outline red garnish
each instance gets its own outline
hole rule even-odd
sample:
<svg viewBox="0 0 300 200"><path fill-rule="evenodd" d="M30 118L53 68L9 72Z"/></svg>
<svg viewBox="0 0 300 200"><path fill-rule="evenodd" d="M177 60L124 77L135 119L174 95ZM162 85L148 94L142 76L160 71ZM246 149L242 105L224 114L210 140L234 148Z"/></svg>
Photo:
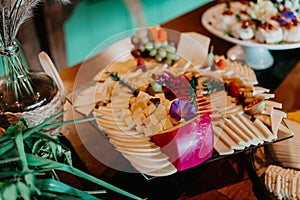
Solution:
<svg viewBox="0 0 300 200"><path fill-rule="evenodd" d="M273 16L271 18L272 20L276 20L276 21L281 17L278 15Z"/></svg>
<svg viewBox="0 0 300 200"><path fill-rule="evenodd" d="M247 15L248 14L246 10L242 10L241 9L240 14L244 14Z"/></svg>
<svg viewBox="0 0 300 200"><path fill-rule="evenodd" d="M245 20L243 21L242 22L242 28L247 28L254 25L254 22L250 20Z"/></svg>
<svg viewBox="0 0 300 200"><path fill-rule="evenodd" d="M182 76L181 74L182 78L187 79L185 80L189 82L190 80L191 79L187 76L183 74Z"/></svg>
<svg viewBox="0 0 300 200"><path fill-rule="evenodd" d="M144 61L142 57L138 57L137 60L137 64L136 69L142 69L143 73L144 72L146 71L146 67Z"/></svg>
<svg viewBox="0 0 300 200"><path fill-rule="evenodd" d="M246 5L250 5L250 2L245 0L240 0L239 2L242 4Z"/></svg>
<svg viewBox="0 0 300 200"><path fill-rule="evenodd" d="M236 82L231 82L228 84L227 91L230 96L237 98L235 99L240 99L241 93L240 95L239 87L234 83Z"/></svg>
<svg viewBox="0 0 300 200"><path fill-rule="evenodd" d="M226 63L224 59L219 59L216 63L217 68L220 69L224 69L226 67Z"/></svg>
<svg viewBox="0 0 300 200"><path fill-rule="evenodd" d="M234 14L232 11L228 10L226 11L225 11L221 14L225 15L229 15L230 16Z"/></svg>
<svg viewBox="0 0 300 200"><path fill-rule="evenodd" d="M226 7L225 7L223 12L221 13L224 15L233 15L233 12L231 10L231 6L229 2L226 2Z"/></svg>
<svg viewBox="0 0 300 200"><path fill-rule="evenodd" d="M138 49L132 49L131 51L131 55L136 58L141 57L141 51Z"/></svg>
<svg viewBox="0 0 300 200"><path fill-rule="evenodd" d="M259 26L259 27L265 30L273 30L274 28L275 27L271 24L266 22L262 24Z"/></svg>

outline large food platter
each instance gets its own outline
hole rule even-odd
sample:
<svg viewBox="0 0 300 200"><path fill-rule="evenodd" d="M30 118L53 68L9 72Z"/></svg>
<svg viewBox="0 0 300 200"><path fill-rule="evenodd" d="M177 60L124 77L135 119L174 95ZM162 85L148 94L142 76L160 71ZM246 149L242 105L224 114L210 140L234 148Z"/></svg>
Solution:
<svg viewBox="0 0 300 200"><path fill-rule="evenodd" d="M161 129L156 135L160 136L178 129L184 131L184 127L192 122L209 117L211 121L208 125L213 129L213 144L209 143L207 148L212 147L219 156L232 154L238 151L275 141L280 138L293 136L292 132L281 123L286 114L281 109L281 104L270 100L275 94L270 94L268 89L259 87L254 72L250 67L229 60L222 56L215 56L216 63L223 63L221 68L213 69L206 66L208 39L195 33L182 34L178 47L178 52L182 52L182 59L172 65L160 64L150 59L144 60L147 70L143 72L135 69L136 61L130 54L130 39L124 40L128 47L121 56L117 55L104 68L94 74L93 81L86 85L85 89L80 90L73 94L73 105L76 110L87 115L91 113L96 116L100 116L93 128L100 130L101 134L94 134L92 141L94 147L98 137L104 138L105 145L112 147L126 159L135 170L149 176L167 176L194 166L195 164L181 168L176 163L180 156L175 159L170 157L169 152L161 145L151 129L137 129L136 125L129 120L133 118L135 112L130 113L128 105L132 103L133 95L128 93L124 85L112 80L106 72L118 72L121 78L127 81L135 87L141 82L147 82L147 78L157 77L165 71L173 71L182 75L196 74L199 82L203 83L210 78L224 83L236 82L243 94L247 95L246 99L248 103L258 98L265 104L263 108L259 108L260 112L250 114L244 109L243 105L238 103L236 98L229 95L227 90L223 89L207 94L202 94L197 97L198 108L196 117L165 130ZM200 142L195 146L197 150L196 156L207 160L211 154L202 155L203 149L207 144L198 138ZM92 148L90 144L84 144L89 151L101 160L106 152L99 151L99 148ZM81 131L87 132L86 127L79 127ZM88 139L84 132L83 143ZM118 165L111 167L121 170ZM158 124L164 119L156 119ZM110 99L106 98L109 91ZM80 72L78 76L86 75ZM193 130L188 133L193 136ZM131 81L131 77L138 77ZM185 165L185 160L180 163ZM98 143L99 147L104 145ZM81 77L76 77L81 81Z"/></svg>
<svg viewBox="0 0 300 200"><path fill-rule="evenodd" d="M224 30L219 29L214 26L217 22L218 16L220 16L222 13L226 5L225 3L221 3L211 7L204 12L201 18L201 21L203 25L208 31L217 36L220 38L232 43L247 47L262 47L271 50L281 50L299 48L300 46L300 42L290 43L270 44L260 43L254 40L255 39L249 40L243 40L233 37L230 36L224 32ZM240 6L240 2L231 2L232 10L239 10Z"/></svg>

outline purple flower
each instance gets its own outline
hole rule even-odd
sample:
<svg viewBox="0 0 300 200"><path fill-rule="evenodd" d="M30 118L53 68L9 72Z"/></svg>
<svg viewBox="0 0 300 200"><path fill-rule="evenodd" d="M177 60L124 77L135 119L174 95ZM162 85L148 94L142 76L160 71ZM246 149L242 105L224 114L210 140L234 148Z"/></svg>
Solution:
<svg viewBox="0 0 300 200"><path fill-rule="evenodd" d="M286 11L284 12L283 12L278 20L279 23L281 27L285 26L290 23L294 23L296 19L296 17L294 13L295 12L290 11Z"/></svg>
<svg viewBox="0 0 300 200"><path fill-rule="evenodd" d="M186 101L180 100L174 100L171 105L170 108L170 116L175 119L179 121L180 121L182 117L183 119L188 120L196 116L195 107L194 105Z"/></svg>

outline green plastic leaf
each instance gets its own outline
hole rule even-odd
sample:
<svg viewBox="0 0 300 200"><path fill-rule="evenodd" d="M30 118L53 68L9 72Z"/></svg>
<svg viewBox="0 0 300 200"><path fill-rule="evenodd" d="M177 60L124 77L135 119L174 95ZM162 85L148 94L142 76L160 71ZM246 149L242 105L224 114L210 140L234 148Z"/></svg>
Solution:
<svg viewBox="0 0 300 200"><path fill-rule="evenodd" d="M31 190L30 186L29 186L24 183L20 181L18 181L16 185L18 190L19 196L20 197L21 197L25 200L30 200L31 198Z"/></svg>
<svg viewBox="0 0 300 200"><path fill-rule="evenodd" d="M40 151L43 146L45 142L46 141L44 141L41 139L40 139L35 142L34 143L32 147L32 151L31 149L32 154L36 155Z"/></svg>
<svg viewBox="0 0 300 200"><path fill-rule="evenodd" d="M20 160L20 157L14 157L12 158L5 158L5 160L0 160L0 165L5 164L9 164L11 162L15 162Z"/></svg>
<svg viewBox="0 0 300 200"><path fill-rule="evenodd" d="M62 194L64 193L59 194L59 195L53 192L43 191L42 192L40 196L36 196L36 200L37 199L41 197L43 197L47 199L63 200L82 200L82 198L74 197L71 196L67 194Z"/></svg>
<svg viewBox="0 0 300 200"><path fill-rule="evenodd" d="M3 199L8 200L16 200L18 196L18 191L16 185L12 183L12 184L9 185L4 187L4 188L1 189L1 191Z"/></svg>
<svg viewBox="0 0 300 200"><path fill-rule="evenodd" d="M51 141L48 142L48 143L51 153L53 157L53 159L57 161L58 159L58 154L57 154L59 150L57 149L59 149L59 145L56 144Z"/></svg>
<svg viewBox="0 0 300 200"><path fill-rule="evenodd" d="M64 111L56 114L46 119L41 123L38 125L34 127L26 128L26 126L23 118L14 126L10 126L7 130L7 134L1 137L0 138L0 156L7 152L15 147L15 143L14 142L8 135L13 136L17 134L19 132L23 132L23 138L25 139L29 138L33 134L38 132L44 129L52 128L68 124L82 123L92 121L98 118L101 118L101 116L76 120L65 121L59 122L54 122L57 118L61 117L66 111Z"/></svg>
<svg viewBox="0 0 300 200"><path fill-rule="evenodd" d="M33 146L30 151L32 154L48 158L58 161L62 162L67 163L72 166L72 159L71 152L68 147L67 147L62 143L59 141L58 137L52 136L51 137L45 134L35 133L31 136L38 139L38 140L32 144ZM42 154L46 154L44 155L42 156ZM48 157L45 155L49 155Z"/></svg>
<svg viewBox="0 0 300 200"><path fill-rule="evenodd" d="M6 141L0 144L0 156L1 156L11 150L15 147L15 142L12 140L8 140L10 141Z"/></svg>
<svg viewBox="0 0 300 200"><path fill-rule="evenodd" d="M12 140L14 136L15 135L11 134L6 133L6 134L0 137L0 143L4 142L5 141Z"/></svg>
<svg viewBox="0 0 300 200"><path fill-rule="evenodd" d="M47 129L54 128L59 126L71 124L84 123L88 122L93 121L96 119L101 118L101 116L97 116L93 117L87 118L75 120L63 121L50 124L45 124L45 127L43 128Z"/></svg>
<svg viewBox="0 0 300 200"><path fill-rule="evenodd" d="M4 170L6 171L2 170L4 171L1 170L0 174L0 178L3 179L12 177L21 176L22 176L23 173L20 171L15 170L11 169L13 170L8 171L10 170Z"/></svg>
<svg viewBox="0 0 300 200"><path fill-rule="evenodd" d="M137 196L127 192L127 191L121 189L106 182L96 178L82 171L71 166L70 166L50 160L48 160L29 154L27 154L27 158L29 165L44 168L46 169L50 167L59 170L67 172L95 183L101 186L111 190L133 199L142 199L138 197Z"/></svg>
<svg viewBox="0 0 300 200"><path fill-rule="evenodd" d="M53 179L39 179L37 183L38 187L44 192L46 191L49 192L62 193L56 195L59 196L62 194L68 195L68 198L66 199L70 199L71 197L81 199L97 200L99 199L95 197L82 191L72 187L64 183L57 181Z"/></svg>
<svg viewBox="0 0 300 200"><path fill-rule="evenodd" d="M6 135L10 136L14 136L15 134L16 133L20 131L18 130L20 130L24 127L26 127L24 119L20 119L16 124L17 125L11 126L10 126L7 128Z"/></svg>
<svg viewBox="0 0 300 200"><path fill-rule="evenodd" d="M24 177L25 183L30 187L31 191L37 194L40 194L41 193L39 189L36 186L36 176L32 173L27 173L29 174L25 174Z"/></svg>
<svg viewBox="0 0 300 200"><path fill-rule="evenodd" d="M16 140L15 138L17 148L19 153L22 166L22 171L26 171L30 170L28 168L27 159L25 153L23 139L22 131L19 131L16 136Z"/></svg>

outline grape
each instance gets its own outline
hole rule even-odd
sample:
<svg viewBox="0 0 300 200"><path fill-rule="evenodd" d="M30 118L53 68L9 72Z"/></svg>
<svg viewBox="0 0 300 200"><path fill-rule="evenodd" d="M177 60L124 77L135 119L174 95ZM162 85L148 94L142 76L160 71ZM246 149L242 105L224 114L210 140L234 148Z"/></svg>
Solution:
<svg viewBox="0 0 300 200"><path fill-rule="evenodd" d="M149 42L145 44L145 48L150 51L151 50L155 47L154 46L152 42Z"/></svg>
<svg viewBox="0 0 300 200"><path fill-rule="evenodd" d="M160 54L156 55L156 57L155 57L158 62L160 62L164 59L160 56L158 55Z"/></svg>
<svg viewBox="0 0 300 200"><path fill-rule="evenodd" d="M154 48L158 49L159 48L161 47L161 43L157 42L154 43Z"/></svg>
<svg viewBox="0 0 300 200"><path fill-rule="evenodd" d="M158 51L158 55L163 58L165 58L167 56L167 52L163 49L159 49Z"/></svg>
<svg viewBox="0 0 300 200"><path fill-rule="evenodd" d="M147 44L149 42L149 38L148 37L145 37L141 38L142 45L143 44Z"/></svg>
<svg viewBox="0 0 300 200"><path fill-rule="evenodd" d="M166 58L169 60L175 60L176 56L176 54L174 53L168 52Z"/></svg>
<svg viewBox="0 0 300 200"><path fill-rule="evenodd" d="M131 43L134 45L138 45L139 43L140 42L138 37L136 36L132 36L131 39Z"/></svg>
<svg viewBox="0 0 300 200"><path fill-rule="evenodd" d="M140 45L139 50L142 52L146 51L144 50L146 49L144 45Z"/></svg>
<svg viewBox="0 0 300 200"><path fill-rule="evenodd" d="M161 47L166 47L168 44L168 42L166 41L162 43L161 42Z"/></svg>
<svg viewBox="0 0 300 200"><path fill-rule="evenodd" d="M153 48L155 49L150 50L149 55L153 57L156 56L157 52L157 49Z"/></svg>
<svg viewBox="0 0 300 200"><path fill-rule="evenodd" d="M176 48L173 46L169 45L167 46L166 47L166 51L170 52L171 53L175 53L176 52Z"/></svg>
<svg viewBox="0 0 300 200"><path fill-rule="evenodd" d="M173 61L174 60L166 59L165 62L166 64L171 65Z"/></svg>

